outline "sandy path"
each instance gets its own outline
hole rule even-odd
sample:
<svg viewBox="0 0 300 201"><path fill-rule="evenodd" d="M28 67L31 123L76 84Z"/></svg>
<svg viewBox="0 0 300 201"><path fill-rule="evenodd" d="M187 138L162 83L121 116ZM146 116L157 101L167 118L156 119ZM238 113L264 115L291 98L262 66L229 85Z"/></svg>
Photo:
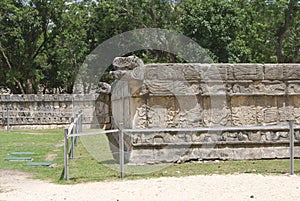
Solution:
<svg viewBox="0 0 300 201"><path fill-rule="evenodd" d="M100 182L71 185L59 185L37 180L28 179L24 173L8 171L2 171L0 174L0 201L30 201L34 200L45 201L58 201L62 200L83 201L118 201L149 201L153 201L157 200L161 201L210 200L226 200L231 201L235 200L239 201L256 200L280 201L287 200L300 200L300 176L266 176L249 174L229 175L195 176L180 178L169 178L149 179L133 181L126 181Z"/></svg>

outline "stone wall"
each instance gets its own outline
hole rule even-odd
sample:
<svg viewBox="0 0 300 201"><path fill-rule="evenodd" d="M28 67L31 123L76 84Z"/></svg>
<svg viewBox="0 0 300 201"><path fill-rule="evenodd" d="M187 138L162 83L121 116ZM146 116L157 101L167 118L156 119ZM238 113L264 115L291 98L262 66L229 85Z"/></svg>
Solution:
<svg viewBox="0 0 300 201"><path fill-rule="evenodd" d="M150 64L139 66L133 69L120 69L111 73L117 80L112 91L112 111L116 121L124 123L125 128L141 129L148 128L199 128L232 127L236 130L212 131L208 129L201 131L157 131L149 132L143 131L126 133L127 156L130 163L147 163L172 162L180 160L201 159L252 159L275 158L289 158L288 144L289 140L289 134L287 129L247 130L244 126L260 126L287 125L289 120L294 120L298 125L300 121L300 64ZM300 135L300 128L296 127L295 132L296 144L299 145ZM300 158L300 146L295 146L296 156Z"/></svg>
<svg viewBox="0 0 300 201"><path fill-rule="evenodd" d="M108 118L110 117L109 113L110 109L109 95L104 94L96 95L74 95L70 94L48 95L50 94L42 95L0 95L0 129L7 129L7 123L9 123L9 129L35 129L58 128L64 128L69 125L73 116L79 111L83 111L83 126L88 128L93 127L102 127L109 122Z"/></svg>

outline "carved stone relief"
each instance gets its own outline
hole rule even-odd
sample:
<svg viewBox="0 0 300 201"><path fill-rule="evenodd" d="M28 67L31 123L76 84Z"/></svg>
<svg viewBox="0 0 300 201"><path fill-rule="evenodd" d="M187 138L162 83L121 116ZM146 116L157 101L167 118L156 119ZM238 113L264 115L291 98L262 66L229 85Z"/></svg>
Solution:
<svg viewBox="0 0 300 201"><path fill-rule="evenodd" d="M300 83L289 83L287 89L288 94L300 94Z"/></svg>
<svg viewBox="0 0 300 201"><path fill-rule="evenodd" d="M284 83L275 81L276 82L247 82L237 83L233 84L231 91L234 94L246 94L250 95L255 94L269 94L273 95L278 94L284 94L285 90L285 85Z"/></svg>
<svg viewBox="0 0 300 201"><path fill-rule="evenodd" d="M294 108L294 116L296 123L300 123L300 108Z"/></svg>
<svg viewBox="0 0 300 201"><path fill-rule="evenodd" d="M283 73L284 75L284 79L289 79L289 80L293 79L297 79L295 80L299 79L300 75L300 66L296 64L287 64L289 65L285 65L284 68Z"/></svg>
<svg viewBox="0 0 300 201"><path fill-rule="evenodd" d="M134 128L194 128L207 128L215 126L236 127L279 125L286 124L288 120L295 119L296 123L300 123L300 104L299 100L300 90L300 65L288 64L151 64L133 68L127 67L121 68L114 74L118 79L129 81L127 85L137 85L133 98L144 100L130 108ZM199 148L201 144L210 144L206 142L216 142L218 148L223 146L230 150L231 154L223 152L219 155L225 154L228 158L234 158L235 154L241 156L244 153L234 154L236 145L241 146L249 153L254 149L258 151L250 157L259 158L258 154L262 154L260 148L271 151L276 148L263 145L275 143L281 150L282 143L288 142L288 131L282 130L253 131L245 130L210 132L206 131L170 132L155 132L147 134L140 133L132 135L132 144L144 143L154 145L162 144L179 145L177 144L192 145L187 150ZM300 131L295 129L296 140L300 140ZM167 148L163 152L172 153ZM214 102L222 99L219 105ZM223 106L216 109L216 105Z"/></svg>
<svg viewBox="0 0 300 201"><path fill-rule="evenodd" d="M287 140L288 138L288 134L289 136L288 132L280 131L268 131L264 132L264 135L263 140L266 141L274 141Z"/></svg>
<svg viewBox="0 0 300 201"><path fill-rule="evenodd" d="M279 110L279 119L282 123L283 122L290 120L294 120L295 116L294 118L294 108L291 106L287 106L283 107L280 107Z"/></svg>
<svg viewBox="0 0 300 201"><path fill-rule="evenodd" d="M165 127L166 111L166 109L158 106L159 107L149 107L148 113L146 114L147 116L147 121L148 125L146 125L150 128L161 128Z"/></svg>
<svg viewBox="0 0 300 201"><path fill-rule="evenodd" d="M230 120L231 114L230 109L226 106L222 106L224 107L220 109L218 108L214 108L203 110L203 116L204 126L211 127L209 126L219 125L226 126Z"/></svg>
<svg viewBox="0 0 300 201"><path fill-rule="evenodd" d="M273 125L277 124L278 116L278 109L275 107L270 107L270 106L266 108L262 108L257 112L261 112L261 115L258 116L262 116L262 120L260 121L262 124L263 125Z"/></svg>
<svg viewBox="0 0 300 201"><path fill-rule="evenodd" d="M135 128L146 128L148 126L147 123L147 113L149 112L150 108L145 104L144 103L141 107L137 108L136 107L136 111L133 119L133 123L132 127Z"/></svg>
<svg viewBox="0 0 300 201"><path fill-rule="evenodd" d="M234 126L251 125L255 125L256 123L256 108L253 106L241 106L239 107L232 107L232 123Z"/></svg>

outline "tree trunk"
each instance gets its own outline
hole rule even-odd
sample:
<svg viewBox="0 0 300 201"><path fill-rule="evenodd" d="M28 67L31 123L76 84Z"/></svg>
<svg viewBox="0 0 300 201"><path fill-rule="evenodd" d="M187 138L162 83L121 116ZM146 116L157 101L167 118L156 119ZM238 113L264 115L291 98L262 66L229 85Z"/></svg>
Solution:
<svg viewBox="0 0 300 201"><path fill-rule="evenodd" d="M277 41L278 44L277 45L276 54L278 63L280 63L284 62L283 53L282 54L283 44L283 40L285 36L285 35L289 29L292 22L296 16L297 12L298 0L290 0L287 7L284 12L285 14L284 24L278 28L276 33Z"/></svg>

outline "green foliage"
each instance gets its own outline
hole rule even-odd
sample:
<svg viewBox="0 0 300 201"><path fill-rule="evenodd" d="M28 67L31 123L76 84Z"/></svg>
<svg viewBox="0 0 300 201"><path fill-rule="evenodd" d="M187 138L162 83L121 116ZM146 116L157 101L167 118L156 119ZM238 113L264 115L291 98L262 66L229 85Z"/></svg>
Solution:
<svg viewBox="0 0 300 201"><path fill-rule="evenodd" d="M184 16L182 21L184 33L188 36L194 38L201 46L210 50L217 56L219 62L228 62L228 52L227 47L230 43L234 41L238 34L237 31L240 30L243 25L239 17L239 12L237 8L233 4L231 1L210 1L200 0L194 1L185 1L184 8Z"/></svg>
<svg viewBox="0 0 300 201"><path fill-rule="evenodd" d="M84 57L87 53L86 34L86 27L81 25L85 25L87 8L81 5L82 3L71 4L58 0L49 1L41 0L33 0L21 1L5 0L0 3L1 14L0 29L0 45L1 57L0 69L6 73L3 76L5 82L1 83L6 85L12 89L13 93L37 93L40 88L50 89L59 88L70 92L69 88L72 88L72 82L79 66L80 61L83 61Z"/></svg>
<svg viewBox="0 0 300 201"><path fill-rule="evenodd" d="M121 0L104 1L100 0L65 1L57 0L1 0L0 5L0 71L0 86L9 87L13 93L34 93L41 92L45 93L64 92L70 93L79 68L88 54L104 41L118 34L128 31L141 28L159 28L177 31L193 39L206 49L215 62L226 62L243 63L247 62L262 63L300 62L299 52L300 48L300 5L298 0L287 1L281 0L266 1L250 0L134 0L127 1ZM143 50L132 53L144 59L144 63L157 62L185 62L176 55L156 50Z"/></svg>

